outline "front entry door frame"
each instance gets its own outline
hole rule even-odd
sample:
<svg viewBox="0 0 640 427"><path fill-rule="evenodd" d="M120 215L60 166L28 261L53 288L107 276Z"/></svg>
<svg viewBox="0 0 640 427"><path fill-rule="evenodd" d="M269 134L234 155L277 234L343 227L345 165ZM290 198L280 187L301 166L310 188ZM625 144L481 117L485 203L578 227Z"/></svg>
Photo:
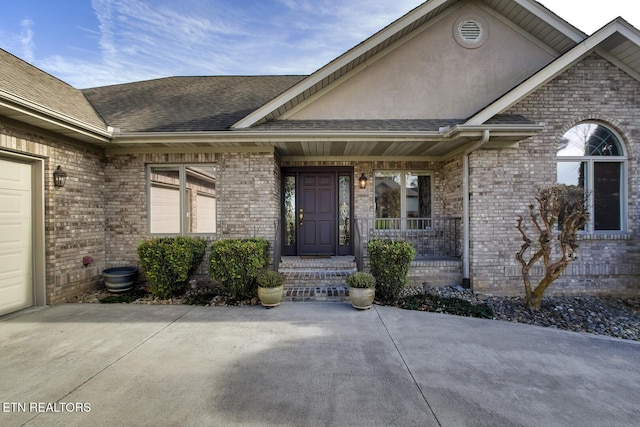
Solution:
<svg viewBox="0 0 640 427"><path fill-rule="evenodd" d="M283 182L282 213L282 254L288 256L303 255L353 255L351 235L353 212L354 167L287 167L282 169ZM348 180L348 207L345 199L344 188L340 197L340 185L344 186ZM295 214L295 222L291 217Z"/></svg>

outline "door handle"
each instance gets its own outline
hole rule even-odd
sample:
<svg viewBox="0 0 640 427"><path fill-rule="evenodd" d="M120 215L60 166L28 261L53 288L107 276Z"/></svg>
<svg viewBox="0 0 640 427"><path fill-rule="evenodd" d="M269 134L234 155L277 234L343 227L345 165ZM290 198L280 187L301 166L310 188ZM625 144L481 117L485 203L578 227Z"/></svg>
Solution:
<svg viewBox="0 0 640 427"><path fill-rule="evenodd" d="M299 226L303 226L304 214L304 209L301 208L299 211L298 220L299 218Z"/></svg>

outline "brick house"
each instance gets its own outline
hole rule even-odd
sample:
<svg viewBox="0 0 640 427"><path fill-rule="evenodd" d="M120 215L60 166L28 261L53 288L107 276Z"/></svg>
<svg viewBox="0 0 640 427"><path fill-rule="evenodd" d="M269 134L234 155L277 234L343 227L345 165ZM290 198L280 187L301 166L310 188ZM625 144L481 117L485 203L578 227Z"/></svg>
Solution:
<svg viewBox="0 0 640 427"><path fill-rule="evenodd" d="M640 32L619 17L589 37L533 0L429 0L309 76L176 77L79 90L0 50L0 315L34 305L57 304L98 285L103 268L137 263L136 246L141 240L163 235L198 235L211 239L260 236L271 241L275 267L282 256L354 256L360 268L367 268L365 244L373 235L410 240L420 254L412 269L412 280L437 285L464 283L481 293L513 295L522 293L519 267L514 257L521 244L514 219L525 211L537 188L559 182L582 185L588 195L591 220L581 235L580 257L550 291L565 294L639 295L640 284ZM55 187L53 175L58 165L68 174L64 187Z"/></svg>

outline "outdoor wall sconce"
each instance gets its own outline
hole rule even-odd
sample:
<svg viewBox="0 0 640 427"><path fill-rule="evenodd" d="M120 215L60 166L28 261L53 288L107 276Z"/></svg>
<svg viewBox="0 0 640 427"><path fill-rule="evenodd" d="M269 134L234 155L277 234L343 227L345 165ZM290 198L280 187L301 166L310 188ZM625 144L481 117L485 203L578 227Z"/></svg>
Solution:
<svg viewBox="0 0 640 427"><path fill-rule="evenodd" d="M67 177L67 173L63 171L60 165L58 165L56 169L53 173L54 183L55 187L64 187Z"/></svg>
<svg viewBox="0 0 640 427"><path fill-rule="evenodd" d="M361 176L359 179L359 184L360 188L364 189L366 188L368 179L367 178L363 172Z"/></svg>

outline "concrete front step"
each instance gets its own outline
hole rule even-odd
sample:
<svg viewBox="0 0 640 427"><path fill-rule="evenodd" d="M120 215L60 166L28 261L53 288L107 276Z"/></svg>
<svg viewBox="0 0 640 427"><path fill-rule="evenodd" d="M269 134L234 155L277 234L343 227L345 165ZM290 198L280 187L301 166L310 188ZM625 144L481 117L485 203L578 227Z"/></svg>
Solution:
<svg viewBox="0 0 640 427"><path fill-rule="evenodd" d="M353 256L335 256L323 258L313 257L305 257L283 256L280 263L278 270L283 273L290 272L319 271L337 271L344 270L353 271L358 270Z"/></svg>
<svg viewBox="0 0 640 427"><path fill-rule="evenodd" d="M283 301L305 301L328 302L341 302L350 301L349 296L349 288L345 285L341 286L319 286L315 287L311 286L300 286L286 287L285 285L283 296Z"/></svg>
<svg viewBox="0 0 640 427"><path fill-rule="evenodd" d="M300 298L307 298L311 295L316 295L315 289L341 289L346 288L346 278L350 275L357 271L355 261L353 256L336 256L332 257L321 258L313 257L283 257L278 269L285 277L285 289L301 288L305 290L300 292ZM326 295L327 294L332 298L332 291L319 291L318 294Z"/></svg>
<svg viewBox="0 0 640 427"><path fill-rule="evenodd" d="M285 286L288 287L298 286L315 287L346 285L346 278L357 270L324 271L290 271L281 273L285 276Z"/></svg>

